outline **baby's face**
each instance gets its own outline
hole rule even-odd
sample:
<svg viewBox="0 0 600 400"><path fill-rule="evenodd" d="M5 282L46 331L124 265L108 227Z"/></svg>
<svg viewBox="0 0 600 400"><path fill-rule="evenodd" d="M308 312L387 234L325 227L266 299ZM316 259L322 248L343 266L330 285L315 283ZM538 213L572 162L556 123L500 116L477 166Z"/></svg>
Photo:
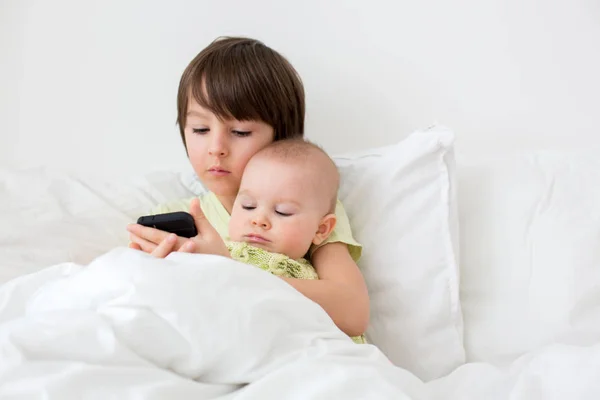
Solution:
<svg viewBox="0 0 600 400"><path fill-rule="evenodd" d="M232 210L229 230L230 240L246 242L271 252L284 254L293 259L304 257L317 233L321 220L328 212L328 201L324 193L319 193L318 186L314 180L319 178L308 169L303 169L296 165L268 159L257 159L250 162L244 171L239 192Z"/></svg>

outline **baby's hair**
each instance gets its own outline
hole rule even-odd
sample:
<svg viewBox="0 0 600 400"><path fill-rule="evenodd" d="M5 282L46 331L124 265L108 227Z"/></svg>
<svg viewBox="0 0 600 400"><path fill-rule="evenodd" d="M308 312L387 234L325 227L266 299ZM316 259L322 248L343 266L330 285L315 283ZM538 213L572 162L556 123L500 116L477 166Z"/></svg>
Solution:
<svg viewBox="0 0 600 400"><path fill-rule="evenodd" d="M180 80L177 99L177 121L184 145L186 145L184 132L190 95L203 107L209 110L222 119L234 119L242 121L261 121L274 128L274 141L295 137L302 137L304 132L305 106L305 96L303 84L297 72L285 57L258 40L240 37L219 37L205 48L189 63Z"/></svg>
<svg viewBox="0 0 600 400"><path fill-rule="evenodd" d="M305 139L296 139L280 140L269 145L257 153L256 156L263 156L270 157L291 163L295 162L299 162L303 163L308 162L319 171L320 177L324 179L325 187L323 188L327 193L329 197L329 213L335 212L340 181L340 177L339 172L335 163L331 158L320 146Z"/></svg>

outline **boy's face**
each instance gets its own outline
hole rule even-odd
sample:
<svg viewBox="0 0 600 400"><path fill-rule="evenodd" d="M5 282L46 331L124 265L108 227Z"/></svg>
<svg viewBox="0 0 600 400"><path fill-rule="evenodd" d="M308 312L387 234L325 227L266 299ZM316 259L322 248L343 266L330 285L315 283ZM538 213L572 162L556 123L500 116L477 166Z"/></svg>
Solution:
<svg viewBox="0 0 600 400"><path fill-rule="evenodd" d="M271 252L284 254L293 259L304 257L314 240L318 240L322 221L328 210L327 200L323 200L323 194L319 192L314 181L318 176L297 165L261 158L250 161L244 173L239 194L234 203L229 226L230 240L246 242Z"/></svg>
<svg viewBox="0 0 600 400"><path fill-rule="evenodd" d="M274 131L272 127L260 121L252 121L220 120L215 114L199 105L191 95L184 130L188 156L194 170L206 188L220 197L233 197L237 194L244 169L250 158L257 152L269 144L274 140Z"/></svg>

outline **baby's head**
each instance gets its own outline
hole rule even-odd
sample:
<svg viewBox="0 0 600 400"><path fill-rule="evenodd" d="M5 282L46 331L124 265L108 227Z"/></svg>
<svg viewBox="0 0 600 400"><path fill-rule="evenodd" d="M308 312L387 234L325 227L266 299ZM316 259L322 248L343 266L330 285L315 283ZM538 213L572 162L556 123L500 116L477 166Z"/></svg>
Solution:
<svg viewBox="0 0 600 400"><path fill-rule="evenodd" d="M329 236L335 226L335 209L339 184L339 174L333 161L320 147L301 139L291 139L274 142L255 154L248 163L243 174L239 192L233 207L229 229L230 240L243 241L272 252L284 254L294 259L304 257L312 244L319 245Z"/></svg>

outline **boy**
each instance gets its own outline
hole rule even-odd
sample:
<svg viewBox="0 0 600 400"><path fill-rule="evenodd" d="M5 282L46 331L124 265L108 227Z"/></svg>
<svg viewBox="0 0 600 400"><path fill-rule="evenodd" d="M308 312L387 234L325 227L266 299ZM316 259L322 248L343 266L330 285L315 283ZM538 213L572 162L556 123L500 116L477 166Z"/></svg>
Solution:
<svg viewBox="0 0 600 400"><path fill-rule="evenodd" d="M208 192L191 201L185 200L162 205L154 213L188 211L199 218L196 223L205 223L205 214L218 233L190 239L180 238L158 230L133 224L128 227L132 247L163 258L173 251L202 252L204 247L213 240L217 242L228 234L229 220L245 166L252 156L270 144L279 140L304 136L305 101L303 85L295 70L283 56L257 40L245 38L220 38L201 51L189 64L181 77L177 101L178 123L189 161ZM366 329L369 317L369 300L366 285L356 263L360 256L361 246L353 238L349 222L342 205L338 201L335 212L337 221L334 230L325 241L311 252L311 262L319 276L319 280L291 279L287 281L300 292L320 305L341 329L350 336L361 335Z"/></svg>

